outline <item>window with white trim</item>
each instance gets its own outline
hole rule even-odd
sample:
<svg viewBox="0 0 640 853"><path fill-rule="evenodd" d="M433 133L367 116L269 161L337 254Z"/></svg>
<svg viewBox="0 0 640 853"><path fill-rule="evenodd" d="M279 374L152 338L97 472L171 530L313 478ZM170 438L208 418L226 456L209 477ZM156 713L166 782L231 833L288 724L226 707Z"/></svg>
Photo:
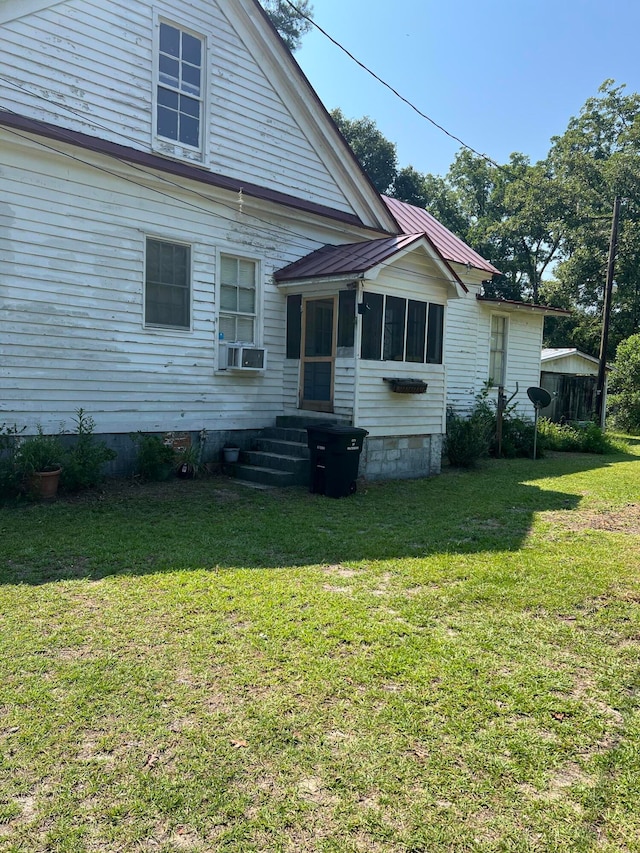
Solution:
<svg viewBox="0 0 640 853"><path fill-rule="evenodd" d="M190 326L191 300L191 248L187 245L147 238L146 243L145 277L144 321L146 326L189 330Z"/></svg>
<svg viewBox="0 0 640 853"><path fill-rule="evenodd" d="M219 293L219 332L223 341L231 343L235 342L251 344L256 343L256 317L258 265L256 261L228 255L220 255Z"/></svg>
<svg viewBox="0 0 640 853"><path fill-rule="evenodd" d="M177 26L160 21L157 66L156 115L156 134L159 138L173 141L192 149L202 149L202 130L205 40Z"/></svg>
<svg viewBox="0 0 640 853"><path fill-rule="evenodd" d="M498 315L492 315L491 322L490 357L489 366L489 380L490 384L496 387L504 386L505 382L506 374L507 340L507 330L508 328L507 317Z"/></svg>

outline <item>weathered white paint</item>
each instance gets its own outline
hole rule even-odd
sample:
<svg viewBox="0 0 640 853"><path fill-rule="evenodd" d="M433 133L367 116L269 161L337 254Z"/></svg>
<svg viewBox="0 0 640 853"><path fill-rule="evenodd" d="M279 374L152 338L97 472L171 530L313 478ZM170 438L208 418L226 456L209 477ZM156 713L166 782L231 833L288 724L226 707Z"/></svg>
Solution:
<svg viewBox="0 0 640 853"><path fill-rule="evenodd" d="M281 191L343 211L356 213L372 226L392 227L387 211L345 152L329 119L314 105L308 89L293 69L290 58L274 38L250 0L193 0L185 8L167 0L141 0L135 4L114 0L106 4L93 0L69 0L61 3L34 3L30 13L9 19L0 30L0 71L11 83L3 86L3 104L18 113L145 151L157 150L168 156L200 162L214 172ZM155 141L153 108L154 32L159 16L201 34L207 41L206 96L206 140L204 156L166 141Z"/></svg>
<svg viewBox="0 0 640 853"><path fill-rule="evenodd" d="M78 150L59 144L60 153L0 130L2 161L0 168L0 310L3 359L0 364L0 421L56 431L61 421L69 424L75 408L83 407L94 417L99 432L125 432L131 430L255 429L273 422L284 406L283 370L285 339L285 298L272 281L273 271L327 242L363 238L341 226L267 205L246 201L240 213L231 194L211 188L197 196L140 173L123 164L109 163L106 173L104 158L84 151L82 163L64 156L64 151L78 157ZM264 375L217 372L217 259L219 252L259 258L262 275L259 317L260 339L269 351L268 368ZM146 328L143 323L144 253L146 235L188 243L192 248L192 328L187 332Z"/></svg>
<svg viewBox="0 0 640 853"><path fill-rule="evenodd" d="M549 359L542 359L541 366L542 371L547 372L569 374L580 376L598 376L598 363L596 359L590 358L584 354L574 352L569 354Z"/></svg>
<svg viewBox="0 0 640 853"><path fill-rule="evenodd" d="M479 303L475 295L480 292L480 284L468 281L469 294L464 298L449 302L445 347L447 370L447 404L460 413L469 412L477 396L486 388L489 372L491 318L493 314L506 316L508 323L505 392L509 398L519 387L513 402L524 416L533 416L533 410L526 394L527 387L539 385L540 364L539 353L542 342L544 315L540 312L517 309L506 311L495 305ZM489 393L492 398L496 397L498 389L491 389Z"/></svg>

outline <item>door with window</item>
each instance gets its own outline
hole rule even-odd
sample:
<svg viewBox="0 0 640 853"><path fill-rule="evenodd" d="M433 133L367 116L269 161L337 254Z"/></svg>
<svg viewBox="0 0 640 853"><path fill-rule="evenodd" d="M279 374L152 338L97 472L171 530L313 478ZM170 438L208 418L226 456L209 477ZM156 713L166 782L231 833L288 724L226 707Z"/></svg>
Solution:
<svg viewBox="0 0 640 853"><path fill-rule="evenodd" d="M334 375L336 344L336 328L337 324L336 297L304 299L302 323L300 408L325 412L333 412Z"/></svg>

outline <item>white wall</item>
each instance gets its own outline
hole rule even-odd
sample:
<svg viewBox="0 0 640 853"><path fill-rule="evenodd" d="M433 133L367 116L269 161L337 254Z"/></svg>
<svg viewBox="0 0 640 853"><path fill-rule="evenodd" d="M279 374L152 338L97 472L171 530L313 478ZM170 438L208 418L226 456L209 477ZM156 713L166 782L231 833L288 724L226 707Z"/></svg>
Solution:
<svg viewBox="0 0 640 853"><path fill-rule="evenodd" d="M152 104L154 13L207 37L208 49L206 92L206 140L203 164L217 173L281 191L351 213L354 209L326 159L329 150L321 134L312 128L304 111L280 95L285 79L270 59L269 50L251 56L245 44L251 40L251 30L242 31L239 0L194 0L184 5L164 0L128 2L121 0L69 0L8 20L0 28L0 73L12 83L3 85L2 108L144 151L151 151L154 128ZM157 148L161 153L199 162L202 157L165 141ZM21 4L7 0L18 15ZM252 50L258 51L254 27Z"/></svg>
<svg viewBox="0 0 640 853"><path fill-rule="evenodd" d="M283 409L283 374L285 323L285 299L271 279L273 271L328 242L360 238L312 217L246 201L240 214L232 194L209 188L205 196L200 185L182 191L127 167L70 147L66 150L84 163L44 149L38 142L16 144L13 136L0 130L0 346L0 421L55 431L80 406L95 418L98 432L257 428L269 424ZM261 265L260 341L268 348L268 369L264 375L216 373L217 343L217 258L220 251L255 258ZM192 329L186 332L143 328L144 249L146 235L189 243L192 248Z"/></svg>

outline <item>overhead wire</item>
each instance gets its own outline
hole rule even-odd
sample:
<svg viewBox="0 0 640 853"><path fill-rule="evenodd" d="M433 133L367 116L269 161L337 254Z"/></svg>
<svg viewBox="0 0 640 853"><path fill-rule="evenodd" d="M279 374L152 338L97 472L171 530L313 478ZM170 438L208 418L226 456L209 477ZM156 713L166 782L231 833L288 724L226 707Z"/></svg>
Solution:
<svg viewBox="0 0 640 853"><path fill-rule="evenodd" d="M14 129L5 126L4 130L19 138L66 157L76 162L171 200L175 204L176 197L157 188L142 184L130 178L36 139L30 137ZM248 217L262 224L256 227L272 240L278 240L282 232L299 238L305 242L289 241L292 245L302 249L308 254L310 244L315 244L318 248L325 247L327 243L285 226L280 226L255 215L243 212L242 217ZM154 171L145 169L114 153L103 152L109 157L125 166L146 176L155 178L173 187L224 207L238 214L237 207L210 197ZM49 105L69 112L100 129L112 132L109 128L64 104L56 102L0 76L0 80L14 86L28 94L39 98ZM207 215L212 215L212 211L185 199L179 199L180 203ZM230 217L216 212L217 217L236 225L242 221L236 217ZM431 276L436 280L451 284L455 281L454 277ZM134 138L117 130L115 135L132 142L138 142ZM415 275L415 270L395 265L395 269ZM20 118L19 113L5 106L6 111ZM67 144L74 144L71 138Z"/></svg>

